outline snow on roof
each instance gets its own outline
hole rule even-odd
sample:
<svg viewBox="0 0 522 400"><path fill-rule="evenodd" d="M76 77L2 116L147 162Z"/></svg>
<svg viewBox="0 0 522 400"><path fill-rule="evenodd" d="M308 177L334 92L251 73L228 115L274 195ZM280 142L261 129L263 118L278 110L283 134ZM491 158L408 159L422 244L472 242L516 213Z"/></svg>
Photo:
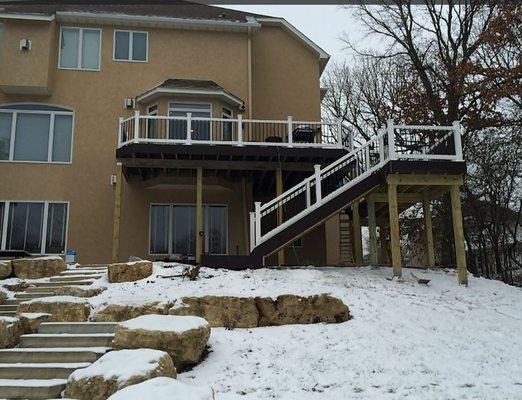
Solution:
<svg viewBox="0 0 522 400"><path fill-rule="evenodd" d="M105 380L113 378L117 378L118 386L124 383L134 376L141 375L145 375L158 368L160 359L169 354L160 350L144 349L134 349L132 350L123 350L108 352L88 367L74 371L69 377L69 381L74 380L79 380L96 376L103 376Z"/></svg>
<svg viewBox="0 0 522 400"><path fill-rule="evenodd" d="M199 317L191 316L151 315L143 315L133 319L121 323L120 326L130 329L138 329L180 333L199 328L208 326L208 322L204 319Z"/></svg>
<svg viewBox="0 0 522 400"><path fill-rule="evenodd" d="M195 387L181 382L175 379L170 378L158 377L138 384L127 387L117 392L108 398L108 400L141 400L145 399L164 400L182 399L185 400L213 400L212 392L210 388Z"/></svg>
<svg viewBox="0 0 522 400"><path fill-rule="evenodd" d="M37 302L40 303L53 303L57 302L78 303L87 303L86 298L81 297L67 296L48 296L50 297L45 297L37 298L22 302L25 303L33 303Z"/></svg>

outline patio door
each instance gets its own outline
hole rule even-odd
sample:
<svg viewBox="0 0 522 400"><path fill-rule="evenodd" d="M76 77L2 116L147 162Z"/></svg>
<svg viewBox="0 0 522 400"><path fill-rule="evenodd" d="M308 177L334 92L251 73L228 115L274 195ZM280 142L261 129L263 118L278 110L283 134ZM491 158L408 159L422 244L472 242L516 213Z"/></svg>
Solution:
<svg viewBox="0 0 522 400"><path fill-rule="evenodd" d="M190 112L191 117L197 119L190 122L191 124L192 140L209 140L211 135L211 125L210 121L198 121L197 118L211 118L211 113L212 103L191 103L169 102L169 116L180 117L186 118ZM187 120L169 120L169 139L187 139Z"/></svg>
<svg viewBox="0 0 522 400"><path fill-rule="evenodd" d="M194 205L163 204L152 204L150 211L150 223L149 250L150 254L163 255L194 256L196 245L196 209ZM203 223L205 235L205 252L212 254L226 254L228 246L228 210L226 205L203 205Z"/></svg>

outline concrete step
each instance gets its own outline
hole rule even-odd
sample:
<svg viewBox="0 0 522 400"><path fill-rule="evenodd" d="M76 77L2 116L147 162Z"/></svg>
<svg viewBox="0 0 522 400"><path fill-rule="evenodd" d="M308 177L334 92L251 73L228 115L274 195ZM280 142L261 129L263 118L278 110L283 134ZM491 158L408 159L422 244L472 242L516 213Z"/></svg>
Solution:
<svg viewBox="0 0 522 400"><path fill-rule="evenodd" d="M59 347L57 348L13 348L0 350L0 363L66 363L93 362L112 348L106 347L90 347L68 348Z"/></svg>
<svg viewBox="0 0 522 400"><path fill-rule="evenodd" d="M94 270L81 269L79 270L67 270L60 273L59 276L66 276L85 275L99 275L104 273L108 270L104 269Z"/></svg>
<svg viewBox="0 0 522 400"><path fill-rule="evenodd" d="M54 296L53 295L52 292L48 292L50 293L17 293L15 296L15 298L20 300L25 301L37 298Z"/></svg>
<svg viewBox="0 0 522 400"><path fill-rule="evenodd" d="M0 311L0 317L15 317L16 315L16 311Z"/></svg>
<svg viewBox="0 0 522 400"><path fill-rule="evenodd" d="M114 333L119 324L116 322L49 322L44 322L39 325L38 333L47 334L57 334L61 333L74 334L107 333Z"/></svg>
<svg viewBox="0 0 522 400"><path fill-rule="evenodd" d="M76 281L60 282L41 282L36 284L37 287L53 287L72 286L78 286L89 285L93 283L93 280L74 280Z"/></svg>
<svg viewBox="0 0 522 400"><path fill-rule="evenodd" d="M72 268L72 270L77 269L107 269L109 265L105 264L86 264L84 265L78 265L74 268Z"/></svg>
<svg viewBox="0 0 522 400"><path fill-rule="evenodd" d="M46 399L59 397L61 393L64 389L67 381L64 379L52 379L46 380L30 379L24 380L0 379L0 399Z"/></svg>
<svg viewBox="0 0 522 400"><path fill-rule="evenodd" d="M106 333L94 333L92 334L32 334L22 335L20 338L20 347L24 348L51 347L110 347L114 338L114 334Z"/></svg>
<svg viewBox="0 0 522 400"><path fill-rule="evenodd" d="M67 282L67 283L76 281L89 280L94 280L99 279L102 275L98 274L96 275L80 275L64 276L54 277L50 278L49 282Z"/></svg>
<svg viewBox="0 0 522 400"><path fill-rule="evenodd" d="M4 304L0 305L0 312L3 311L16 311L17 309L17 305L9 305Z"/></svg>
<svg viewBox="0 0 522 400"><path fill-rule="evenodd" d="M56 288L54 287L34 287L26 290L25 293L48 293L52 294Z"/></svg>
<svg viewBox="0 0 522 400"><path fill-rule="evenodd" d="M30 377L32 379L67 379L70 374L75 370L89 366L92 363L86 362L81 363L34 363L28 364L11 363L13 364L5 363L0 363L0 379L26 379Z"/></svg>

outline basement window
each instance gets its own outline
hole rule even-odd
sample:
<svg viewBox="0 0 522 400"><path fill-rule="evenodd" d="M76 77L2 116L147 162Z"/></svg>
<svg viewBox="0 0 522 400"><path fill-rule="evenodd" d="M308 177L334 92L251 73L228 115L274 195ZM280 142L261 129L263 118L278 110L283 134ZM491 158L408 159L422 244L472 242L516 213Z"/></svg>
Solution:
<svg viewBox="0 0 522 400"><path fill-rule="evenodd" d="M2 224L0 231L1 250L23 250L35 254L64 254L66 247L66 237L68 214L68 203L64 202L57 202L35 201L26 202L12 201L0 202L0 220Z"/></svg>
<svg viewBox="0 0 522 400"><path fill-rule="evenodd" d="M114 30L114 61L121 61L147 62L148 58L148 32L135 31Z"/></svg>

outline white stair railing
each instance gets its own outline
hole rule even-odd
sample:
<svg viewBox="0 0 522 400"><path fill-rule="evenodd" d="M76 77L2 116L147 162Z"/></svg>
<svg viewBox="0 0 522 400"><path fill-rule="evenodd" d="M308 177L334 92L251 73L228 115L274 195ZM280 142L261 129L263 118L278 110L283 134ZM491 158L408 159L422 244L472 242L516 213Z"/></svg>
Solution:
<svg viewBox="0 0 522 400"><path fill-rule="evenodd" d="M387 127L380 129L378 135L372 138L339 159L325 167L315 166L314 174L275 198L265 203L255 202L255 211L250 213L250 236L251 250L262 243L309 214L319 207L352 187L381 168L387 161L403 159L431 161L443 160L462 161L461 136L461 128L458 122L454 123L452 127L442 126L396 125L389 119ZM263 222L269 223L277 220L276 215L283 215L283 222L279 225L262 233ZM287 208L289 216L285 215Z"/></svg>

